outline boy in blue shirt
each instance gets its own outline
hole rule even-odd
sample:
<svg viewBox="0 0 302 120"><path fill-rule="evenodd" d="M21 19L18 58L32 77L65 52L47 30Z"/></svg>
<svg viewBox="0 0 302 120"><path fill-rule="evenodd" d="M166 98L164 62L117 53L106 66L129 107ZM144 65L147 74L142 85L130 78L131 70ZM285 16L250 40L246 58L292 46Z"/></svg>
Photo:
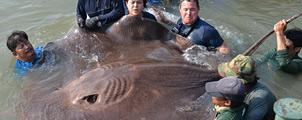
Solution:
<svg viewBox="0 0 302 120"><path fill-rule="evenodd" d="M16 30L12 32L12 34L8 37L7 42L7 46L10 51L12 51L12 55L18 58L15 67L15 73L23 75L27 73L27 71L31 68L41 59L43 54L42 55L43 46L39 47L38 47L34 49L28 38L27 34L23 31L20 31Z"/></svg>

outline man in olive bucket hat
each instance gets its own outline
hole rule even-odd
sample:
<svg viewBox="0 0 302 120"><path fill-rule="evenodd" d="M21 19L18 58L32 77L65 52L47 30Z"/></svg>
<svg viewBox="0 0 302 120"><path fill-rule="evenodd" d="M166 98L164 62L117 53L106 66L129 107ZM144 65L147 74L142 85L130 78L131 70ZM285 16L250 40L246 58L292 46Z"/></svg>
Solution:
<svg viewBox="0 0 302 120"><path fill-rule="evenodd" d="M234 58L231 62L227 62L223 63L218 66L218 71L221 77L233 76L238 78L241 79L245 86L246 96L244 101L248 106L247 112L246 112L245 116L245 120L274 120L275 114L273 110L273 105L276 100L275 96L269 88L265 85L257 81L259 79L256 74L257 69L254 60L252 60L249 56L245 56L240 54Z"/></svg>

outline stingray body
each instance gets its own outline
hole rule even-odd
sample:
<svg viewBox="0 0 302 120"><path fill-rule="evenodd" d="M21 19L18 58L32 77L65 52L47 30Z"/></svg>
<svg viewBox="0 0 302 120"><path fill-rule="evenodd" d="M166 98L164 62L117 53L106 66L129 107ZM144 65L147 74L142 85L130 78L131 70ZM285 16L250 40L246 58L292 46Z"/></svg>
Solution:
<svg viewBox="0 0 302 120"><path fill-rule="evenodd" d="M220 78L216 71L210 70L205 67L187 62L182 57L182 50L187 45L192 43L184 43L185 39L181 38L173 34L163 26L156 22L135 17L123 17L123 18L111 26L108 33L104 34L97 31L92 31L74 26L62 40L49 43L44 47L44 57L29 75L28 79L32 80L33 84L27 87L16 107L17 114L24 119L64 119L74 120L78 119L97 120L127 120L146 119L165 120L169 119L173 120L182 119L206 119L210 116L200 113L196 114L184 112L181 110L205 93L205 83L211 81L219 80Z"/></svg>

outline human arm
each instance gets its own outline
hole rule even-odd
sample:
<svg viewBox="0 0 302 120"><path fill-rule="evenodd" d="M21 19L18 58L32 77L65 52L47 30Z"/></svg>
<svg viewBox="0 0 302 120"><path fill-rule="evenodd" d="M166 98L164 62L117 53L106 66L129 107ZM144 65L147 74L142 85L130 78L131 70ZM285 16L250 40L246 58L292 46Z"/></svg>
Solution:
<svg viewBox="0 0 302 120"><path fill-rule="evenodd" d="M286 49L286 43L285 38L284 31L286 28L286 19L285 21L284 19L280 21L274 25L274 30L276 34L277 42L277 50L282 50Z"/></svg>
<svg viewBox="0 0 302 120"><path fill-rule="evenodd" d="M152 6L151 5L152 10L156 12L158 15L156 18L157 20L164 23L169 25L174 26L176 25L176 23L166 18L164 14L163 15L162 11L159 10Z"/></svg>
<svg viewBox="0 0 302 120"><path fill-rule="evenodd" d="M84 26L85 25L86 15L85 6L83 5L85 5L83 1L84 0L78 0L77 7L76 11L77 21L80 27Z"/></svg>
<svg viewBox="0 0 302 120"><path fill-rule="evenodd" d="M208 41L206 45L206 46L216 48L216 50L224 54L230 54L231 52L230 48L228 46L222 38L217 30L213 27L209 25L210 26L206 26L205 29L203 36L203 39Z"/></svg>
<svg viewBox="0 0 302 120"><path fill-rule="evenodd" d="M216 49L222 53L226 54L230 54L231 51L227 44L224 42L223 43L220 47L219 47Z"/></svg>
<svg viewBox="0 0 302 120"><path fill-rule="evenodd" d="M254 60L257 65L261 65L260 64L268 62L269 60L276 56L277 52L275 48L273 49L271 49L262 54L261 56L255 59Z"/></svg>
<svg viewBox="0 0 302 120"><path fill-rule="evenodd" d="M121 0L113 0L115 1L113 5L111 6L112 11L106 14L100 15L97 16L98 20L98 22L99 20L101 24L98 26L101 26L107 24L113 23L117 21L123 16L125 15L124 7L123 5L123 1Z"/></svg>

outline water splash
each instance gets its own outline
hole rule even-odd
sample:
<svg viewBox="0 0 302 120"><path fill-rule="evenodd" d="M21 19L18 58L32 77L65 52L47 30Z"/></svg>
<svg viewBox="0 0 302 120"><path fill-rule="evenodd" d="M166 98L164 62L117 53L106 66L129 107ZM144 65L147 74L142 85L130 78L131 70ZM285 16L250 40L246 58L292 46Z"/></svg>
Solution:
<svg viewBox="0 0 302 120"><path fill-rule="evenodd" d="M198 45L196 45L187 49L183 55L182 55L186 60L200 65L207 66L208 70L209 69L215 70L219 64L223 62L227 62L231 60L230 56L225 55L219 52L213 51L208 51L206 47Z"/></svg>

